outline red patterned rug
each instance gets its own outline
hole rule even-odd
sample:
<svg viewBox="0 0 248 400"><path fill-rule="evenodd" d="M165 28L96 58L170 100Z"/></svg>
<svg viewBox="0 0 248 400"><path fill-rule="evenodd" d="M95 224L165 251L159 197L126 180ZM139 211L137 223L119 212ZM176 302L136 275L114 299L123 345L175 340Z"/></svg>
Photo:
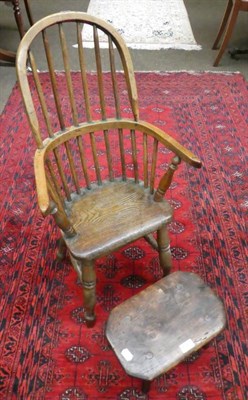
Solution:
<svg viewBox="0 0 248 400"><path fill-rule="evenodd" d="M158 279L161 275L156 254L145 242L141 240L98 262L97 273L97 323L93 329L87 329L84 325L80 286L67 258L63 263L55 260L55 249L58 233L51 218L43 219L37 207L32 163L34 147L23 108L19 90L15 87L2 115L0 128L1 136L1 186L0 303L0 399L69 400L102 399L133 400L138 399L195 400L248 400L248 348L247 344L248 292L247 249L245 231L248 206L247 169L248 105L247 84L240 74L137 73L137 79L142 118L166 130L197 154L203 162L203 168L197 171L182 165L169 194L169 198L175 209L175 219L170 228L174 270L195 271L214 289L224 302L227 316L227 328L217 339L153 382L150 393L146 396L141 393L139 380L128 377L117 360L104 335L105 324L110 310L119 303Z"/></svg>

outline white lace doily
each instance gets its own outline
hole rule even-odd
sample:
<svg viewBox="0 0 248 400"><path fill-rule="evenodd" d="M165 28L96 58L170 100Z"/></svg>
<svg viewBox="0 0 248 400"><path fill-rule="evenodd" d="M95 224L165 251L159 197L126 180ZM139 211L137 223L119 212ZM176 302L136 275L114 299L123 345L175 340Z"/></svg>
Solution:
<svg viewBox="0 0 248 400"><path fill-rule="evenodd" d="M199 50L201 47L196 44L183 0L90 0L88 9L88 13L103 19L113 25L123 37L128 47L136 49L146 49L153 50L174 48L172 49ZM87 40L86 47L92 47L92 36L89 30L86 29L83 33L84 37ZM104 35L100 38L102 43L106 42L106 36Z"/></svg>

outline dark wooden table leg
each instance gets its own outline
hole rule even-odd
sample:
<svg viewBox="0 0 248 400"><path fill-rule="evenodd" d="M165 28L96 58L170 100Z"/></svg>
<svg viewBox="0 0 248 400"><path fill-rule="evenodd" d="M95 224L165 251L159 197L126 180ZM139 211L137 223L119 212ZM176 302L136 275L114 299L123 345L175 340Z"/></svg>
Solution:
<svg viewBox="0 0 248 400"><path fill-rule="evenodd" d="M16 21L17 25L20 35L21 39L23 37L25 33L24 28L23 21L20 8L19 1L20 0L12 0L13 10L14 10L14 14Z"/></svg>
<svg viewBox="0 0 248 400"><path fill-rule="evenodd" d="M31 11L29 4L29 0L24 0L26 11L30 25L32 26L34 23L34 21Z"/></svg>
<svg viewBox="0 0 248 400"><path fill-rule="evenodd" d="M25 32L24 27L23 20L20 8L19 0L10 0L13 6L13 9L15 18L19 33L21 38L24 36ZM2 60L8 62L15 63L15 53L11 51L2 49L0 47L0 60ZM30 25L34 24L33 19L29 5L29 0L24 0L26 10L28 18Z"/></svg>

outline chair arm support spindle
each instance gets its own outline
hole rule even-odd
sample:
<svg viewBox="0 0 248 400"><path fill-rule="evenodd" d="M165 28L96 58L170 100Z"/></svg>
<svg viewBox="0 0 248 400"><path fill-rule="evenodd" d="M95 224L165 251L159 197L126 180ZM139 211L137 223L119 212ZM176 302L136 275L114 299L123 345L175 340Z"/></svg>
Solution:
<svg viewBox="0 0 248 400"><path fill-rule="evenodd" d="M75 236L77 234L73 226L69 220L66 214L63 210L59 210L54 203L54 207L51 213L53 216L57 225L63 232L66 238L71 238Z"/></svg>
<svg viewBox="0 0 248 400"><path fill-rule="evenodd" d="M177 169L179 164L180 164L181 160L178 156L174 156L171 162L167 171L160 180L158 188L154 195L154 201L157 202L161 202L166 192L170 185L174 174Z"/></svg>
<svg viewBox="0 0 248 400"><path fill-rule="evenodd" d="M48 179L47 183L49 191L52 201L50 201L50 212L53 216L58 227L63 231L64 235L68 238L72 237L76 235L76 232L67 215L54 190Z"/></svg>

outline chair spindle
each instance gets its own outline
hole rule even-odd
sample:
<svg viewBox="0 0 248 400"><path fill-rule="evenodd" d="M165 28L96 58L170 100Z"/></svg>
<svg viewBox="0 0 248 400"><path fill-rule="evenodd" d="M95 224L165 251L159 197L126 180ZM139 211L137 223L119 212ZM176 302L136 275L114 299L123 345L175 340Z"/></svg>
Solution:
<svg viewBox="0 0 248 400"><path fill-rule="evenodd" d="M77 39L78 43L79 61L80 65L81 77L84 95L85 105L86 117L88 122L92 121L89 98L89 91L86 72L87 70L86 66L85 57L82 39L82 30L83 26L79 23L77 23Z"/></svg>
<svg viewBox="0 0 248 400"><path fill-rule="evenodd" d="M120 129L119 127L118 132L119 141L120 153L121 162L122 174L122 180L125 181L126 181L126 168L125 155L124 146L123 133L123 129Z"/></svg>
<svg viewBox="0 0 248 400"><path fill-rule="evenodd" d="M54 65L52 54L47 36L46 32L44 29L42 32L43 41L48 67L54 98L56 108L61 130L63 131L65 128L65 124L62 110L61 105L60 96L59 98L57 83Z"/></svg>
<svg viewBox="0 0 248 400"><path fill-rule="evenodd" d="M144 187L147 188L148 188L148 156L147 139L147 134L145 133L143 133L143 172Z"/></svg>
<svg viewBox="0 0 248 400"><path fill-rule="evenodd" d="M112 181L114 180L114 177L112 163L112 157L110 149L109 136L108 130L104 130L104 136L106 151L107 159L109 174L109 180Z"/></svg>
<svg viewBox="0 0 248 400"><path fill-rule="evenodd" d="M63 162L62 164L61 158L59 152L59 151L56 147L53 151L56 162L58 169L59 174L61 179L64 191L66 195L67 200L70 201L71 201L71 197L65 174L63 167Z"/></svg>
<svg viewBox="0 0 248 400"><path fill-rule="evenodd" d="M95 53L97 72L98 85L100 101L102 117L103 120L106 120L106 108L104 94L103 82L102 73L102 67L100 50L99 39L97 28L94 24L93 28L94 38L95 49Z"/></svg>
<svg viewBox="0 0 248 400"><path fill-rule="evenodd" d="M63 60L64 64L66 79L68 92L69 94L70 104L72 113L73 123L76 126L78 126L78 116L74 94L73 86L72 85L71 70L69 60L68 48L64 31L62 25L63 24L59 24L59 31L61 44Z"/></svg>
<svg viewBox="0 0 248 400"><path fill-rule="evenodd" d="M29 55L29 60L32 70L35 83L40 103L43 115L46 125L48 133L50 137L53 137L53 133L51 123L49 116L45 98L40 81L37 66L33 53L30 50Z"/></svg>
<svg viewBox="0 0 248 400"><path fill-rule="evenodd" d="M48 190L52 199L55 203L56 204L53 209L51 213L53 216L58 226L64 233L66 237L74 237L76 234L76 232L68 218L65 212L63 207L61 207L61 205L57 196L50 182L49 177L47 180Z"/></svg>
<svg viewBox="0 0 248 400"><path fill-rule="evenodd" d="M49 158L46 160L46 164L48 169L49 175L50 173L51 180L55 189L59 202L60 200L61 206L62 207L64 207L64 202L63 197L61 193L61 190L58 183L53 167L50 159Z"/></svg>
<svg viewBox="0 0 248 400"><path fill-rule="evenodd" d="M69 143L70 142L65 142L65 146L66 152L68 158L71 174L72 174L73 182L75 186L77 193L80 194L80 188L77 173L75 167L74 161L73 159L71 147Z"/></svg>
<svg viewBox="0 0 248 400"><path fill-rule="evenodd" d="M180 164L181 160L178 156L174 156L169 166L167 171L160 180L158 188L154 195L154 201L158 202L162 201L163 198L166 192L170 185L174 174L177 169L179 164Z"/></svg>
<svg viewBox="0 0 248 400"><path fill-rule="evenodd" d="M157 158L158 150L158 140L156 139L154 139L153 144L152 161L151 169L150 184L150 193L153 194L154 190L155 177L156 169Z"/></svg>
<svg viewBox="0 0 248 400"><path fill-rule="evenodd" d="M90 189L91 187L90 181L87 169L86 160L86 159L83 142L82 137L78 136L77 139L79 150L80 158L82 167L85 180L87 189Z"/></svg>
<svg viewBox="0 0 248 400"><path fill-rule="evenodd" d="M132 153L133 165L134 169L134 173L135 183L137 183L139 182L138 171L137 151L136 139L136 135L135 130L131 129L131 137Z"/></svg>
<svg viewBox="0 0 248 400"><path fill-rule="evenodd" d="M102 185L102 181L101 176L99 163L97 153L95 140L95 136L93 132L90 133L90 137L92 152L94 163L95 170L96 172L96 176L98 184L98 185Z"/></svg>
<svg viewBox="0 0 248 400"><path fill-rule="evenodd" d="M109 53L110 65L112 82L114 98L115 102L116 116L117 119L121 118L120 100L119 97L117 81L116 72L115 60L114 56L114 52L113 43L110 36L108 36L109 46Z"/></svg>

